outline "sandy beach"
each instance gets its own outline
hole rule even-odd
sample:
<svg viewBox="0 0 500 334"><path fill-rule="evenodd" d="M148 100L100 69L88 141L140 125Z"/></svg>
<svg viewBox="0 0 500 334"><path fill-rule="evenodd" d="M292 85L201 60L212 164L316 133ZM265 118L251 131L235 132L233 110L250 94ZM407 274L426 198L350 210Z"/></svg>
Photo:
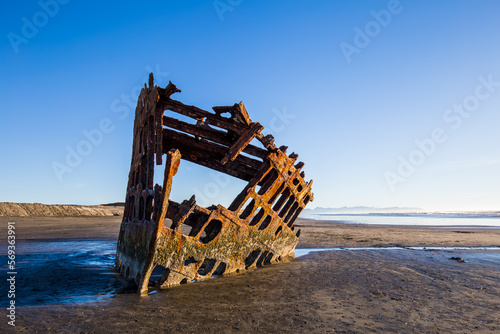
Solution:
<svg viewBox="0 0 500 334"><path fill-rule="evenodd" d="M16 328L7 325L5 307L0 313L3 320L0 324L0 332L135 333L163 332L170 333L230 333L234 332L259 333L309 332L320 333L491 333L500 331L500 250L433 250L432 247L500 247L500 229L428 228L336 224L332 222L300 220L295 224L302 232L298 248L425 246L426 250L397 249L339 250L314 252L285 263L270 265L241 274L171 288L142 297L132 292L132 288L108 267L113 263L114 250L121 217L71 217L17 218L0 217L1 226L6 226L8 221L16 221L18 273L16 284ZM2 255L6 249L6 227L0 232ZM7 305L6 295L1 297L2 304ZM465 263L450 259L461 258Z"/></svg>

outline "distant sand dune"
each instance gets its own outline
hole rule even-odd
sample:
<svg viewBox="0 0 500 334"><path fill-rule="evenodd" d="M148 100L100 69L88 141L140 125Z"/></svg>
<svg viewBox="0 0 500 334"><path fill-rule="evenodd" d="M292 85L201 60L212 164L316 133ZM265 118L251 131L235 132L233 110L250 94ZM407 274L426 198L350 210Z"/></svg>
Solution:
<svg viewBox="0 0 500 334"><path fill-rule="evenodd" d="M120 216L123 212L123 206L111 205L97 205L93 206L73 205L48 205L37 203L22 203L0 202L0 216L21 217L62 217L85 216Z"/></svg>

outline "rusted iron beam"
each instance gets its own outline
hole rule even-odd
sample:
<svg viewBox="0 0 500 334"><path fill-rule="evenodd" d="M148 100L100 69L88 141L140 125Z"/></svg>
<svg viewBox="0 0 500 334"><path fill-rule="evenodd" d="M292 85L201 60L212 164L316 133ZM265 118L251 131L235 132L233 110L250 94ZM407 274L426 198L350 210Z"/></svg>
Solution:
<svg viewBox="0 0 500 334"><path fill-rule="evenodd" d="M255 168L250 167L242 163L234 162L229 162L225 165L220 164L219 161L214 161L214 156L212 153L205 151L201 151L195 147L191 147L178 140L169 139L164 141L164 148L167 149L178 148L182 153L182 159L198 164L229 175L243 180L248 181L254 176ZM223 156L218 154L219 160Z"/></svg>
<svg viewBox="0 0 500 334"><path fill-rule="evenodd" d="M225 164L229 161L233 161L249 144L254 138L258 132L259 132L264 128L258 123L253 123L249 129L243 133L240 137L231 147L228 152L221 161L221 164Z"/></svg>
<svg viewBox="0 0 500 334"><path fill-rule="evenodd" d="M163 124L168 127L199 137L207 139L214 142L219 143L226 146L231 146L233 141L230 137L228 132L225 132L218 130L210 128L208 124L204 126L197 124L190 124L176 119L171 117L163 116ZM243 152L253 155L260 158L264 158L268 154L267 150L249 144L243 148Z"/></svg>
<svg viewBox="0 0 500 334"><path fill-rule="evenodd" d="M217 106L212 108L217 115L221 116L221 114L225 113L229 113L231 114L231 118L236 122L238 122L246 125L250 125L251 121L247 111L242 101L241 103L235 104L232 106Z"/></svg>
<svg viewBox="0 0 500 334"><path fill-rule="evenodd" d="M247 130L248 126L244 126L243 124L237 123L221 116L217 115L196 107L183 104L184 103L174 100L170 99L166 104L166 109L176 112L185 116L190 117L197 120L201 120L205 119L205 123L212 125L240 134L246 130Z"/></svg>
<svg viewBox="0 0 500 334"><path fill-rule="evenodd" d="M211 154L215 157L220 157L221 161L226 152L229 148L212 142L204 141L195 138L188 135L167 129L163 129L164 139L164 145L168 146L171 145L177 145L182 152L184 147L193 148L201 153L203 152L207 152ZM262 163L261 161L241 155L236 158L230 161L235 161L239 164L253 168L258 169ZM220 161L219 165L223 165Z"/></svg>

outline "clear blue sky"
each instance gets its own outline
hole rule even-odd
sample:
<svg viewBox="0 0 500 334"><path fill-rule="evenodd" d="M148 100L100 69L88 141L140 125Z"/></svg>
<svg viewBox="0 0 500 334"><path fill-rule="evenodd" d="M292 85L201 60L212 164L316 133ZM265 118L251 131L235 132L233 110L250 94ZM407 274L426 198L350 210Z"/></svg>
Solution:
<svg viewBox="0 0 500 334"><path fill-rule="evenodd" d="M93 204L124 200L130 163L133 117L138 91L150 71L156 72L157 83L163 86L171 79L183 92L175 96L182 102L206 108L243 101L254 121L259 121L276 139L277 145L287 144L305 163L306 179L314 179L315 200L310 206L334 207L363 205L381 207L408 206L434 210L500 210L500 42L499 1L263 1L238 0L204 1L61 1L43 1L2 2L0 75L1 116L0 129L0 201ZM178 175L174 179L173 199L182 200L197 192L200 204L227 203L245 184L183 161ZM105 130L90 148L85 146L85 133L105 124ZM66 161L69 148L87 153L70 167ZM59 177L53 167L59 164L69 167Z"/></svg>

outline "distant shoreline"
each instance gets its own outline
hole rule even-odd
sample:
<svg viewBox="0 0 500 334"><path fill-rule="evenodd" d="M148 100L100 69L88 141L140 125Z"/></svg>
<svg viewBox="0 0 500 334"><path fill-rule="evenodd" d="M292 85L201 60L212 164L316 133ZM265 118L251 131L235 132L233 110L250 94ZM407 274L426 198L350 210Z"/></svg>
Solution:
<svg viewBox="0 0 500 334"><path fill-rule="evenodd" d="M431 217L454 218L500 218L500 212L492 211L485 211L483 212L426 212L418 213L420 212L410 213L319 213L307 214L310 216L382 216L413 217Z"/></svg>

